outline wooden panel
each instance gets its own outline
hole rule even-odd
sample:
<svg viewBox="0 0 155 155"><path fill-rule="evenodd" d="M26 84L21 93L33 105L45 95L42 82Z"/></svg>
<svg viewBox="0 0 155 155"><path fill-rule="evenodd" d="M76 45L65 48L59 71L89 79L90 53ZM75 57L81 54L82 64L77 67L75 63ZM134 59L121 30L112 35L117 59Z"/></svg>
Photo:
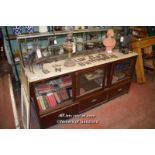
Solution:
<svg viewBox="0 0 155 155"><path fill-rule="evenodd" d="M137 82L140 83L145 83L146 81L144 71L143 61L142 57L142 53L140 48L136 48L135 50L138 54L137 60L135 68L136 70Z"/></svg>
<svg viewBox="0 0 155 155"><path fill-rule="evenodd" d="M96 105L107 100L107 91L101 91L103 92L94 93L90 96L88 97L82 98L84 99L79 100L79 111L81 112L91 108Z"/></svg>
<svg viewBox="0 0 155 155"><path fill-rule="evenodd" d="M15 128L16 128L15 123L13 111L12 106L10 93L9 82L9 75L7 74L5 74L0 76L0 128L6 129Z"/></svg>
<svg viewBox="0 0 155 155"><path fill-rule="evenodd" d="M147 37L139 39L136 40L132 42L132 46L133 50L135 48L142 48L153 45L155 44L155 36L151 36L153 37Z"/></svg>
<svg viewBox="0 0 155 155"><path fill-rule="evenodd" d="M20 79L23 86L25 90L28 100L30 101L30 92L28 79L25 73L24 67L21 62L20 67Z"/></svg>
<svg viewBox="0 0 155 155"><path fill-rule="evenodd" d="M109 93L109 100L110 100L116 97L128 92L129 91L130 83L131 82L127 82L127 83L122 84L111 88L110 92Z"/></svg>
<svg viewBox="0 0 155 155"><path fill-rule="evenodd" d="M74 116L73 115L78 113L78 105L79 104L75 103L73 105L66 107L65 107L61 109L59 109L53 112L54 113L48 113L50 114L41 116L40 120L40 124L41 128L47 128L52 125L56 124L60 122L60 120L64 120L70 118L72 117L70 116ZM70 117L64 117L61 115L67 115Z"/></svg>

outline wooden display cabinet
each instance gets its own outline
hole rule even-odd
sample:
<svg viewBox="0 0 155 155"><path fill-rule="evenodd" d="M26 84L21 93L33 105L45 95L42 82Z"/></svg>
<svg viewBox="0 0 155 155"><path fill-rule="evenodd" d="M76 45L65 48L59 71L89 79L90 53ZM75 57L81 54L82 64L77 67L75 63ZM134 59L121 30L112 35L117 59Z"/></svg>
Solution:
<svg viewBox="0 0 155 155"><path fill-rule="evenodd" d="M50 73L45 75L41 72L36 70L33 74L26 69L25 75L29 81L26 88L28 89L29 94L29 98L30 104L34 103L36 111L40 126L40 128L47 128L55 124L60 120L70 118L75 115L83 112L94 107L104 103L116 97L128 92L130 87L131 81L134 71L137 55L136 53L132 52L128 54L123 54L119 52L115 52L116 57L105 60L101 60L85 66L79 66L77 63L75 67L65 68L60 72L56 72L51 68ZM64 60L56 62L59 63L64 63ZM67 115L68 117L64 117Z"/></svg>

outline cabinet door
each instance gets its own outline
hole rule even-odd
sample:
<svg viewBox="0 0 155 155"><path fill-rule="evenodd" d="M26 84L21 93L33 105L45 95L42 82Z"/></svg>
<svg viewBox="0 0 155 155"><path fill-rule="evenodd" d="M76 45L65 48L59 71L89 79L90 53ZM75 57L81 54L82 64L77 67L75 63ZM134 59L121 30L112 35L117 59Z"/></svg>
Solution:
<svg viewBox="0 0 155 155"><path fill-rule="evenodd" d="M38 107L40 115L50 113L50 112L63 107L64 106L72 103L73 95L72 90L73 92L72 76L71 74L67 74L55 78L49 79L48 80L33 84L33 94L35 101L37 107Z"/></svg>
<svg viewBox="0 0 155 155"><path fill-rule="evenodd" d="M78 73L77 80L77 97L82 96L86 94L90 93L103 88L104 87L105 71L105 66L100 66L102 67L96 67L94 68L81 71L78 72L77 75Z"/></svg>
<svg viewBox="0 0 155 155"><path fill-rule="evenodd" d="M129 59L125 59L114 63L112 65L111 82L110 81L111 85L113 85L125 80L133 78L132 77L133 71L135 64L135 59L133 58L127 58Z"/></svg>

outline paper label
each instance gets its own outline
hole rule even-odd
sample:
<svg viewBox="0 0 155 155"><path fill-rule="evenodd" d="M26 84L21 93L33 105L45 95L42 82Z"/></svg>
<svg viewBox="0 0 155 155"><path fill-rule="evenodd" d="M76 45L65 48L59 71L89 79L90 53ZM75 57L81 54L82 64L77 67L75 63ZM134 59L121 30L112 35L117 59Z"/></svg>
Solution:
<svg viewBox="0 0 155 155"><path fill-rule="evenodd" d="M55 44L57 44L57 40L55 38L54 43Z"/></svg>
<svg viewBox="0 0 155 155"><path fill-rule="evenodd" d="M121 37L120 40L120 42L123 42L124 41L124 37Z"/></svg>
<svg viewBox="0 0 155 155"><path fill-rule="evenodd" d="M73 52L71 53L75 53L76 51L76 47L74 43L73 44Z"/></svg>
<svg viewBox="0 0 155 155"><path fill-rule="evenodd" d="M38 47L37 49L36 53L37 51L37 56L38 58L42 58L42 56L41 51Z"/></svg>

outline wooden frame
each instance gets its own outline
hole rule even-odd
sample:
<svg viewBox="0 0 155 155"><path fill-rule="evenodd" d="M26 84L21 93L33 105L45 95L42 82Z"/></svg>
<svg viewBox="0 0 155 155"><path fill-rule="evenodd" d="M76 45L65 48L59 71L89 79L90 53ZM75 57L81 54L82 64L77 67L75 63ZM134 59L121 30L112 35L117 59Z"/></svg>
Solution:
<svg viewBox="0 0 155 155"><path fill-rule="evenodd" d="M155 36L151 37L146 37L141 39L137 39L137 40L132 42L132 49L133 51L138 53L138 55L136 65L136 70L137 82L141 84L146 82L145 74L144 73L144 69L143 62L142 53L141 49L146 47L151 46L155 44Z"/></svg>
<svg viewBox="0 0 155 155"><path fill-rule="evenodd" d="M23 127L26 129L30 128L30 103L29 99L28 99L24 88L22 84L21 85L21 115L22 119Z"/></svg>
<svg viewBox="0 0 155 155"><path fill-rule="evenodd" d="M107 101L126 93L129 91L130 86L133 73L137 56L133 56L135 57L132 57L116 61L102 65L92 67L78 71L77 71L70 73L72 75L73 97L72 101L66 103L62 103L64 104L53 109L48 109L44 112L43 113L39 113L38 107L36 103L36 99L34 91L34 83L38 83L43 82L43 83L48 80L57 78L63 76L61 75L32 83L31 84L31 92L30 96L33 98L35 105L37 109L37 113L39 120L41 129L42 128L46 128L56 123L60 113L67 113L76 114L80 113L103 103L107 102ZM105 73L103 77L103 81L102 88L99 89L92 92L87 93L81 96L77 96L77 92L79 88L79 81L80 75L99 69L105 69ZM129 61L127 60L131 61L131 66L130 64L129 70L132 74L128 77L113 84L111 82L113 73L114 73L114 65L122 62ZM105 86L105 78L107 78L107 86Z"/></svg>

